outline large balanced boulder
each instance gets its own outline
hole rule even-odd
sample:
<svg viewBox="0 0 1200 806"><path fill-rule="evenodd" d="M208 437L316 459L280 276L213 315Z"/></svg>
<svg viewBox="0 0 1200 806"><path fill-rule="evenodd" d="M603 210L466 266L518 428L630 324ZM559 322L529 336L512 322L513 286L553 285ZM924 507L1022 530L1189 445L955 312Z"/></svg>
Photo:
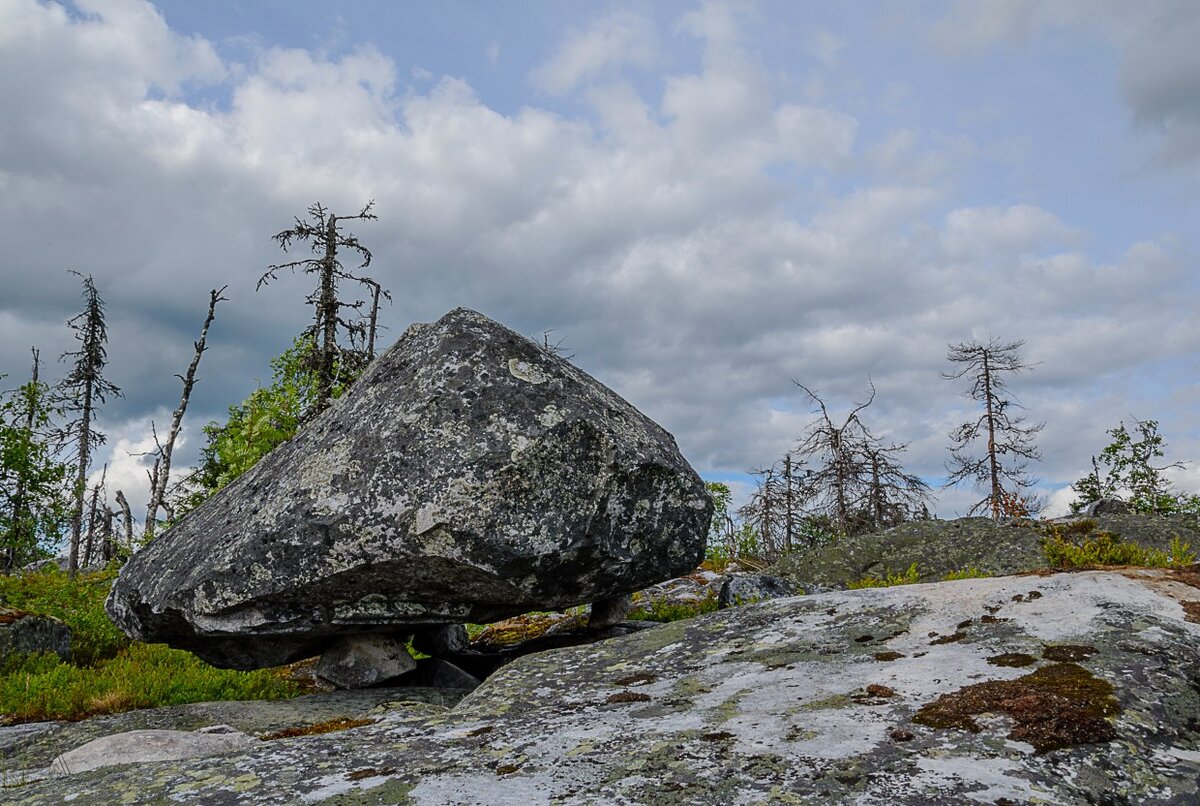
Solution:
<svg viewBox="0 0 1200 806"><path fill-rule="evenodd" d="M458 308L433 324L412 326L343 397L301 431L135 556L124 567L108 601L108 613L132 637L187 648L214 664L237 668L270 666L318 653L340 635L368 633L406 634L439 624L493 621L531 610L568 607L628 593L693 569L702 557L712 506L702 481L682 457L672 437L622 398L562 358L476 312Z"/></svg>

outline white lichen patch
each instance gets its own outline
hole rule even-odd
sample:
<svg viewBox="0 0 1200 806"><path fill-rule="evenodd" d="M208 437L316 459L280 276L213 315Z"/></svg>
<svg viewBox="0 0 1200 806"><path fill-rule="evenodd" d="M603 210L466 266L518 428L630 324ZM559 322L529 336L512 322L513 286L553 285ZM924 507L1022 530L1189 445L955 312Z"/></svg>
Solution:
<svg viewBox="0 0 1200 806"><path fill-rule="evenodd" d="M525 360L516 358L510 358L507 363L507 367L510 374L514 377L532 384L540 384L544 383L548 380L548 376L537 366Z"/></svg>

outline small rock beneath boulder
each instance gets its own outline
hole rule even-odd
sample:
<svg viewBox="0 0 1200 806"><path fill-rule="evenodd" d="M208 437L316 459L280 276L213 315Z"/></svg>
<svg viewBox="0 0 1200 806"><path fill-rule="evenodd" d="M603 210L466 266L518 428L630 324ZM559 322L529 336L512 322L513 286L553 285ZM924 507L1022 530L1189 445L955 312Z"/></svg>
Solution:
<svg viewBox="0 0 1200 806"><path fill-rule="evenodd" d="M51 762L50 771L56 774L72 774L113 765L174 760L196 757L218 755L256 744L254 738L226 725L194 732L167 730L137 730L101 737L57 757Z"/></svg>
<svg viewBox="0 0 1200 806"><path fill-rule="evenodd" d="M482 683L479 679L451 663L440 658L422 658L416 662L416 669L412 674L405 678L404 683L412 685L436 688L463 689L475 689Z"/></svg>
<svg viewBox="0 0 1200 806"><path fill-rule="evenodd" d="M718 608L721 609L796 595L798 590L785 579L767 574L738 574L727 578L720 590L718 597Z"/></svg>
<svg viewBox="0 0 1200 806"><path fill-rule="evenodd" d="M626 594L608 598L592 603L590 608L587 625L589 630L598 630L606 628L623 621L630 612L633 606L631 595Z"/></svg>
<svg viewBox="0 0 1200 806"><path fill-rule="evenodd" d="M64 661L69 661L71 657L71 629L56 619L6 607L0 606L0 663L5 662L11 655L44 652L56 654Z"/></svg>
<svg viewBox="0 0 1200 806"><path fill-rule="evenodd" d="M452 654L464 652L469 648L470 640L464 624L447 624L416 631L413 636L412 643L413 648L419 652L435 657L441 657Z"/></svg>
<svg viewBox="0 0 1200 806"><path fill-rule="evenodd" d="M402 636L372 634L340 637L322 656L315 670L317 676L341 688L348 689L367 688L398 677L414 670L418 664L408 651L406 639Z"/></svg>
<svg viewBox="0 0 1200 806"><path fill-rule="evenodd" d="M244 669L277 665L317 654L340 634L412 631L441 623L489 623L528 611L561 609L628 593L694 569L701 560L714 506L702 480L683 458L672 436L607 387L552 352L474 311L455 309L434 324L412 325L331 408L128 560L106 604L112 619L132 637L188 649L214 664Z"/></svg>

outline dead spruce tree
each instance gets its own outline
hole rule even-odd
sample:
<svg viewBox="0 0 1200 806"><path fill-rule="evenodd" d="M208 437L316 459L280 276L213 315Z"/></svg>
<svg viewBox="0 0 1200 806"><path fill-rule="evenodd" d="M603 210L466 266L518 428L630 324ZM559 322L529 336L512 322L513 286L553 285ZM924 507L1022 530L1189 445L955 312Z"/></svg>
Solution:
<svg viewBox="0 0 1200 806"><path fill-rule="evenodd" d="M1024 341L1001 342L992 338L985 344L974 341L949 346L948 360L962 367L941 377L949 381L969 377L971 385L966 395L983 406L978 418L962 424L951 433L950 459L946 465L948 472L947 488L967 480L988 493L967 511L970 516L986 510L995 521L1007 516L1032 514L1040 507L1030 490L1037 482L1027 474L1028 463L1042 458L1034 443L1035 436L1045 424L1027 424L1024 415L1013 413L1022 408L1007 391L1005 376L1029 370L1033 365L1024 363L1020 355ZM972 454L970 448L981 439L986 441L981 455Z"/></svg>
<svg viewBox="0 0 1200 806"><path fill-rule="evenodd" d="M150 497L147 507L143 532L143 541L147 543L153 539L157 526L158 510L166 507L168 518L172 515L166 496L174 448L196 379L196 372L206 347L207 334L214 319L217 303L227 300L222 295L227 286L218 289L211 290L207 314L201 329L199 338L194 343L194 355L184 375L177 375L183 386L179 404L174 411L165 443L159 441L153 422L151 426L155 442L154 463L149 473L150 487Z"/></svg>
<svg viewBox="0 0 1200 806"><path fill-rule="evenodd" d="M314 322L305 332L313 342L311 364L316 379L317 393L311 414L316 414L328 407L340 382L355 378L374 357L379 297L390 300L391 296L373 279L355 274L345 268L339 259L339 250L355 251L361 260L358 269L370 266L372 254L355 236L339 230L339 223L352 220L378 220L372 212L373 200L355 215L337 216L318 202L308 207L308 221L296 217L294 227L272 236L286 253L295 242L308 242L315 257L271 265L258 281L257 289L276 279L282 269L318 275L317 287L305 300L314 308ZM355 282L371 291L370 313L363 315L364 299L345 303L339 296L339 282L343 280ZM344 318L343 311L354 311L358 316ZM339 332L346 334L345 344L339 343Z"/></svg>
<svg viewBox="0 0 1200 806"><path fill-rule="evenodd" d="M87 482L87 474L93 449L104 443L105 435L94 428L97 407L110 397L121 397L121 390L103 377L103 369L107 365L105 307L91 276L71 271L82 280L84 309L67 322L79 344L79 350L65 352L60 359L74 358L71 369L59 385L58 393L64 410L77 416L65 426L62 435L63 441L73 446L75 475L72 491L72 507L70 521L68 571L73 576L77 573Z"/></svg>
<svg viewBox="0 0 1200 806"><path fill-rule="evenodd" d="M869 394L864 402L857 403L840 423L834 421L824 401L804 384L794 381L817 405L820 418L806 430L794 451L814 467L805 476L806 493L816 502L816 511L827 516L840 533L849 533L894 525L907 519L929 500L929 487L919 477L905 472L893 457L905 450L906 444L884 445L873 435L859 415L875 401L875 386L868 380Z"/></svg>

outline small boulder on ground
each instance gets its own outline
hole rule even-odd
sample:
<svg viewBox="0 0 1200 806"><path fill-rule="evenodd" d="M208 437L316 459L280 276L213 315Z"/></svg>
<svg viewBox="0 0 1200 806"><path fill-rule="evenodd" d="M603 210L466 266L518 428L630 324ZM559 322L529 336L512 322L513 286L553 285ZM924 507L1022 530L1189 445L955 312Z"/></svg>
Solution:
<svg viewBox="0 0 1200 806"><path fill-rule="evenodd" d="M718 608L722 609L796 595L800 592L789 582L783 578L767 574L736 574L728 577L723 584L718 595Z"/></svg>
<svg viewBox="0 0 1200 806"><path fill-rule="evenodd" d="M417 664L407 648L404 636L382 635L353 635L340 638L322 654L315 671L316 675L340 688L349 689L364 688L381 684L413 671Z"/></svg>
<svg viewBox="0 0 1200 806"><path fill-rule="evenodd" d="M313 422L130 559L113 588L107 606L112 619L131 636L191 650L215 665L244 669L276 665L320 653L338 635L379 632L409 633L442 623L486 623L533 610L559 609L618 596L689 571L701 561L713 506L703 482L681 455L672 436L608 388L557 355L476 312L458 308L433 324L413 326L368 368L359 381Z"/></svg>
<svg viewBox="0 0 1200 806"><path fill-rule="evenodd" d="M69 661L71 657L71 631L69 627L52 617L33 614L20 610L0 605L0 665L13 655L46 652L56 654L64 661Z"/></svg>

